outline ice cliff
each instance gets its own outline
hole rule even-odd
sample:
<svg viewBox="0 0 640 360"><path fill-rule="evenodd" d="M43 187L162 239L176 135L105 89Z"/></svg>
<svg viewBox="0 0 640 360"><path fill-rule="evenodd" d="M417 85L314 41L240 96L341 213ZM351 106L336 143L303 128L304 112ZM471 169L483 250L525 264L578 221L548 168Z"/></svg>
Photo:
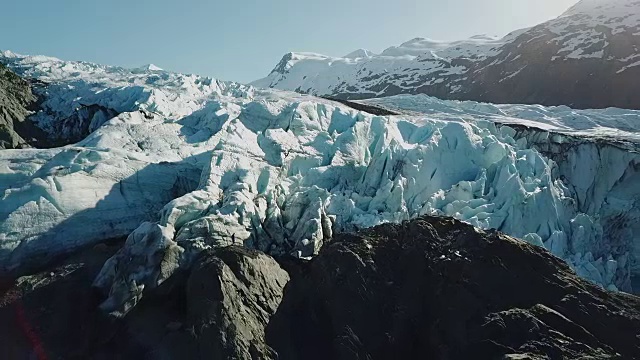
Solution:
<svg viewBox="0 0 640 360"><path fill-rule="evenodd" d="M598 137L580 136L523 127L535 123L522 112L520 119L512 114L478 114L459 104L442 102L438 112L384 117L367 114L327 100L275 90L265 90L194 76L144 69L128 70L40 57L5 55L1 60L18 73L46 82L49 99L40 118L45 129L55 129L74 104L97 105L116 110L118 116L101 121L90 135L74 145L56 149L0 152L0 263L3 272L20 271L72 249L129 234L125 246L106 263L95 284L111 293L103 308L121 312L133 306L145 290L161 284L179 268L189 266L197 253L206 248L238 243L276 254L290 253L300 257L312 257L333 234L413 218L424 214L454 217L479 227L497 229L548 249L571 264L579 274L609 289L631 290L631 275L637 272L640 186L636 186L640 160L633 142L618 143ZM638 116L638 112L584 112L584 118L602 118L614 129L623 116ZM79 124L92 119L78 117Z"/></svg>

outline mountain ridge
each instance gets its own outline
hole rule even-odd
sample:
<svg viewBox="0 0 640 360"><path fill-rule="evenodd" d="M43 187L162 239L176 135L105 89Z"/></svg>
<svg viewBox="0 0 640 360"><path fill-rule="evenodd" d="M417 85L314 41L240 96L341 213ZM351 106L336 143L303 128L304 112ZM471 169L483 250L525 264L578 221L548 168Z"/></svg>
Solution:
<svg viewBox="0 0 640 360"><path fill-rule="evenodd" d="M640 84L632 80L640 75L640 2L635 0L609 0L605 1L582 1L557 18L527 29L517 30L500 39L482 36L456 42L440 42L419 38L385 49L381 54L359 59L338 58L316 55L309 57L302 53L288 53L267 77L254 81L252 85L346 99L361 99L402 94L424 94L450 100L470 100L497 103L514 103L570 106L576 108L603 108L607 107L640 108Z"/></svg>

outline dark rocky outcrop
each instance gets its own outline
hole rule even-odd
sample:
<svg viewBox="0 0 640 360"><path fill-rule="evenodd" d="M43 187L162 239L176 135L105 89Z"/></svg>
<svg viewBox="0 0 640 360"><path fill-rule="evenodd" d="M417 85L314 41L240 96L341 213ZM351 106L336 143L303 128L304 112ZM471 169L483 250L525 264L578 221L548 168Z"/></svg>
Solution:
<svg viewBox="0 0 640 360"><path fill-rule="evenodd" d="M270 326L268 340L283 359L386 359L390 358L489 359L506 357L539 359L556 358L640 358L640 299L621 293L611 293L580 279L561 261L544 250L496 232L484 232L454 220L434 218L423 218L398 225L385 225L354 235L341 235L323 249L318 257L292 277L286 291L284 300Z"/></svg>
<svg viewBox="0 0 640 360"><path fill-rule="evenodd" d="M48 116L58 119L52 125L49 136L50 144L46 147L57 147L75 143L81 141L94 131L100 127L107 121L119 115L117 111L98 104L80 105L71 116L62 118L57 114L53 113Z"/></svg>
<svg viewBox="0 0 640 360"><path fill-rule="evenodd" d="M113 348L108 340L115 337L119 328L108 318L96 310L101 298L90 287L93 279L105 261L121 246L122 241L111 245L101 245L75 254L55 265L32 275L13 280L0 279L0 359L85 359L87 354L91 354L96 358L119 358L115 355L134 353L133 349Z"/></svg>
<svg viewBox="0 0 640 360"><path fill-rule="evenodd" d="M367 104L363 104L358 102L342 99L329 97L324 97L325 99L337 102L350 107L356 110L366 112L370 114L381 116L395 115L399 115L399 113L383 108L379 106L375 106Z"/></svg>
<svg viewBox="0 0 640 360"><path fill-rule="evenodd" d="M59 114L41 106L47 95L47 84L31 79L22 78L0 63L0 149L10 149L31 147L42 148L49 148L63 146L79 142L101 126L110 119L119 115L117 111L98 104L90 104L82 105L75 109L71 115L63 117ZM48 118L53 119L49 125L50 129L46 131L39 127L34 119L37 112L43 112Z"/></svg>
<svg viewBox="0 0 640 360"><path fill-rule="evenodd" d="M43 137L42 131L33 125L27 118L37 106L38 101L37 96L33 94L31 86L28 82L12 72L0 63L0 149L9 149L29 147L29 142L36 138Z"/></svg>
<svg viewBox="0 0 640 360"><path fill-rule="evenodd" d="M15 283L4 282L4 289L0 288L0 345L3 359L22 359L42 353L50 359L276 359L276 355L264 340L265 329L270 318L276 311L289 277L274 259L262 253L239 247L232 247L204 252L194 266L190 274L180 273L150 294L123 319L111 318L97 310L101 299L90 287L101 266L116 250L116 246L99 245L75 255L55 267L31 276L22 277Z"/></svg>
<svg viewBox="0 0 640 360"><path fill-rule="evenodd" d="M194 327L194 334L196 338L198 358L205 359L277 359L277 354L265 343L265 329L271 317L277 310L283 295L283 290L289 279L287 272L283 270L273 258L257 251L236 247L229 247L205 253L196 264L187 282L187 323Z"/></svg>
<svg viewBox="0 0 640 360"><path fill-rule="evenodd" d="M44 356L49 359L382 359L426 358L441 359L554 359L558 358L623 359L640 358L640 299L629 294L608 292L578 278L564 263L546 251L497 232L484 232L455 220L427 217L397 225L384 225L355 234L343 234L326 244L316 259L306 262L295 259L280 259L280 264L263 253L235 246L202 252L190 271L179 273L150 293L123 319L111 319L98 311L99 298L89 287L102 262L114 252L118 245L98 245L70 257L55 267L0 288L0 346L6 359Z"/></svg>

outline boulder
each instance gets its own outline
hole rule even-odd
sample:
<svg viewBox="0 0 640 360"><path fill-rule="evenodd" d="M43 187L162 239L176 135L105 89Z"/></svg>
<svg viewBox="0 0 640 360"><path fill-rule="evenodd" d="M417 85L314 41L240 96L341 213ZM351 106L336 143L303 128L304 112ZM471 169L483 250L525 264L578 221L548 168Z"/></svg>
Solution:
<svg viewBox="0 0 640 360"><path fill-rule="evenodd" d="M271 317L277 310L283 295L283 290L289 279L287 272L283 270L273 258L260 252L236 246L233 246L205 252L196 263L187 282L187 323L197 340L198 358L207 359L276 359L277 355L273 351L265 342L265 329Z"/></svg>

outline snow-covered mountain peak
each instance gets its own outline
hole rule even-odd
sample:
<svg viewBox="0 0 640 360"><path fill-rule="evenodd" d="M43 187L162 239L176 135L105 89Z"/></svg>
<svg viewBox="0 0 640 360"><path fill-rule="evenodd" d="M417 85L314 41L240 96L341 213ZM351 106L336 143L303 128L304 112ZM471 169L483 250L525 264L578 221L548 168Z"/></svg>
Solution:
<svg viewBox="0 0 640 360"><path fill-rule="evenodd" d="M315 53L297 52L286 53L268 76L251 84L258 87L277 87L288 90L293 90L315 94L330 94L336 84L346 85L355 82L358 77L365 77L370 82L374 82L374 78L368 75L379 73L386 73L395 78L395 72L402 72L406 68L420 68L429 73L452 74L462 74L470 63L451 65L452 60L459 58L464 59L468 62L477 62L497 53L498 49L521 32L515 32L501 39L484 35L475 36L467 40L448 42L419 37L386 49L378 55L362 48L342 57L332 57ZM430 82L438 81L436 77L431 77Z"/></svg>
<svg viewBox="0 0 640 360"><path fill-rule="evenodd" d="M623 32L627 29L635 29L635 35L640 34L640 1L636 0L582 0L568 10L557 19L549 22L549 27L553 32L558 33L562 32L566 33L575 32L574 27L582 27L584 31L592 31L600 26L604 26L614 30L611 32L615 35Z"/></svg>
<svg viewBox="0 0 640 360"><path fill-rule="evenodd" d="M418 37L405 42L398 46L393 46L384 50L381 54L383 56L392 56L396 57L403 56L420 56L431 52L464 53L478 53L501 44L501 39L497 38L482 36L476 36L465 40L457 41L443 41Z"/></svg>
<svg viewBox="0 0 640 360"><path fill-rule="evenodd" d="M581 0L561 15L561 17L582 14L591 15L596 14L599 16L613 15L613 12L619 13L621 11L631 13L633 8L639 6L640 1L636 0Z"/></svg>
<svg viewBox="0 0 640 360"><path fill-rule="evenodd" d="M470 39L477 40L495 41L501 39L497 36L493 36L486 34L479 34L471 37Z"/></svg>
<svg viewBox="0 0 640 360"><path fill-rule="evenodd" d="M165 70L159 67L154 64L147 64L138 68L139 70L150 71L163 71Z"/></svg>
<svg viewBox="0 0 640 360"><path fill-rule="evenodd" d="M10 50L0 50L0 62L7 63L14 63L18 61L24 64L49 63L60 63L64 61L60 59L55 57L42 55L24 55L16 53Z"/></svg>
<svg viewBox="0 0 640 360"><path fill-rule="evenodd" d="M372 56L377 55L376 54L366 49L360 49L356 50L342 57L344 58L351 59L364 58L368 58Z"/></svg>
<svg viewBox="0 0 640 360"><path fill-rule="evenodd" d="M11 58L17 57L18 55L9 50L0 50L0 57Z"/></svg>
<svg viewBox="0 0 640 360"><path fill-rule="evenodd" d="M585 108L620 107L640 108L640 84L635 80L640 69L640 0L583 0L559 17L536 26L511 32L503 38L481 35L458 41L440 41L419 37L388 48L378 55L364 57L354 54L340 59L316 54L312 57L287 57L266 77L251 83L258 87L272 87L317 95L356 99L421 93L446 99L471 100L504 103L538 103L548 105L566 105Z"/></svg>

